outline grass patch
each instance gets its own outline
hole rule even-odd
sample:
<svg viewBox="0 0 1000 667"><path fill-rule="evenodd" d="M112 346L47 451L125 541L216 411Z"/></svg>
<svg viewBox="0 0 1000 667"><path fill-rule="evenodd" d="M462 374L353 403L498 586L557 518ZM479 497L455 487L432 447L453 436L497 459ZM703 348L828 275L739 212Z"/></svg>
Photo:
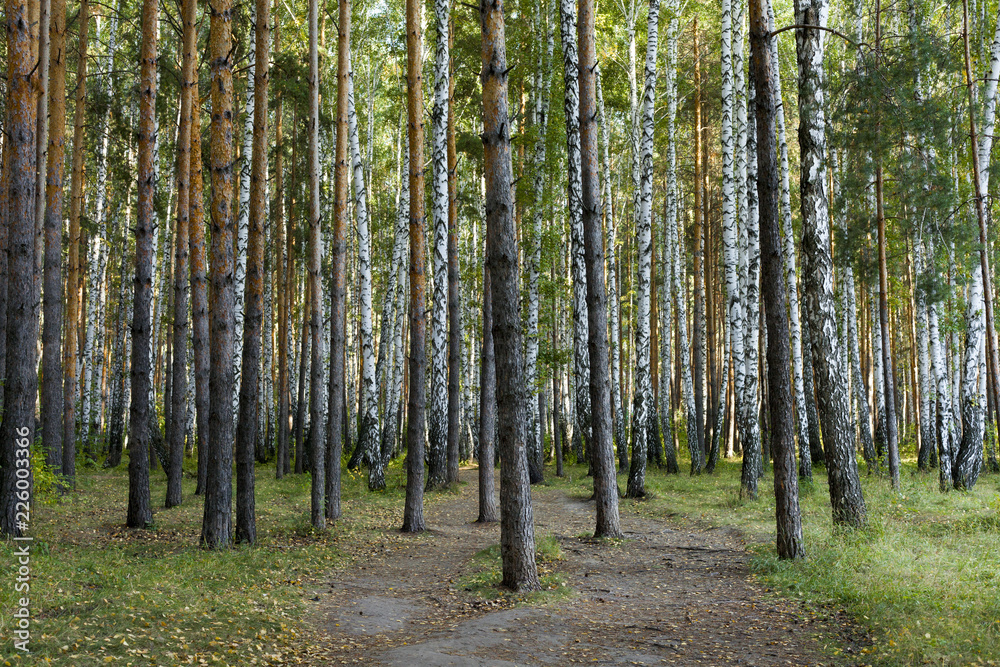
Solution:
<svg viewBox="0 0 1000 667"><path fill-rule="evenodd" d="M562 559L561 545L553 534L536 537L536 561L542 590L525 594L512 592L500 586L502 575L502 567L499 543L475 553L471 561L472 572L461 578L457 585L460 589L487 600L498 601L513 605L522 604L542 604L567 598L572 595L572 589L568 587L566 577L556 569L556 563Z"/></svg>
<svg viewBox="0 0 1000 667"><path fill-rule="evenodd" d="M400 526L406 477L399 460L388 467L386 493L368 493L365 473L345 472L342 492L343 518L324 532L315 532L308 523L310 476L293 474L276 481L274 465L258 466L256 476L258 545L211 553L198 546L203 508L202 498L194 496L195 462L186 459L183 484L184 504L178 508L162 509L167 484L162 470L150 474L155 527L145 531L124 528L128 491L127 460L115 470L81 469L76 490L59 499L52 495L36 498L31 518L31 653L23 656L7 643L5 664L89 665L94 664L150 665L187 664L258 665L292 661L309 650L309 636L301 622L315 577L362 556L375 531L382 533ZM11 542L0 542L0 575L5 583L0 589L0 635L8 640L13 629L11 614L19 597L13 586L17 562Z"/></svg>
<svg viewBox="0 0 1000 667"><path fill-rule="evenodd" d="M916 664L963 665L981 661L1000 663L1000 487L996 476L983 475L974 491L939 493L937 473L923 474L916 472L915 460L903 461L900 491L894 492L886 479L861 474L870 524L862 530L846 530L833 527L825 469L814 469L814 482L802 484L800 499L807 559L793 563L778 561L775 554L775 513L771 472L760 481L758 500L749 501L739 498L740 460L720 461L715 474L693 477L687 474L669 476L654 468L647 472L647 488L654 496L643 502L621 499L621 510L698 527L733 526L740 528L752 553L753 572L766 584L809 605L843 607L876 639L864 661L882 665ZM593 486L582 465L566 468L566 478L549 478L572 495L586 494ZM618 485L624 489L627 478L622 474Z"/></svg>

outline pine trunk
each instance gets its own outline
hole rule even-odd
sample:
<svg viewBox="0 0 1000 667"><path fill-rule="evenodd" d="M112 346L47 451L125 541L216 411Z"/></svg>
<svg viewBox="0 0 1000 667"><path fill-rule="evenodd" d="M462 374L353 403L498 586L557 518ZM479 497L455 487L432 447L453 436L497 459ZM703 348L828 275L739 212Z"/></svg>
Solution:
<svg viewBox="0 0 1000 667"><path fill-rule="evenodd" d="M203 522L201 543L211 549L228 548L232 535L232 509L233 419L231 398L233 390L234 271L232 206L234 179L232 166L233 122L232 43L232 0L210 0L210 38L212 109L210 158L212 194L211 218L210 367L210 395L225 399L210 401L209 440Z"/></svg>
<svg viewBox="0 0 1000 667"><path fill-rule="evenodd" d="M425 378L426 359L425 348L425 239L424 174L424 129L423 125L421 0L406 0L407 56L407 118L409 142L409 179L410 203L409 212L410 246L409 278L410 290L409 318L410 336L409 359L409 387L406 419L407 427L407 480L403 527L403 532L422 532L425 528L423 513L425 410L426 399Z"/></svg>
<svg viewBox="0 0 1000 667"><path fill-rule="evenodd" d="M144 0L142 8L142 40L139 130L138 189L133 316L132 328L131 397L129 432L129 496L127 526L135 528L148 527L152 522L149 485L150 415L153 405L149 398L151 386L150 348L152 284L153 229L156 223L154 205L155 190L153 150L155 138L156 66L156 28L158 9L157 0Z"/></svg>
<svg viewBox="0 0 1000 667"><path fill-rule="evenodd" d="M502 585L516 592L540 590L535 557L535 545L530 486L527 469L525 441L526 421L523 387L523 367L518 279L518 253L513 203L507 87L507 69L503 0L482 0L480 7L482 38L482 63L484 171L486 188L487 266L490 273L498 422L504 425L497 434L502 473L500 483Z"/></svg>
<svg viewBox="0 0 1000 667"><path fill-rule="evenodd" d="M247 157L250 162L249 187L247 207L248 228L244 331L242 354L242 368L236 438L237 483L235 541L253 544L256 540L255 485L255 466L258 432L260 353L262 329L262 305L265 279L264 262L266 211L267 145L267 115L270 51L270 4L268 0L255 0L254 60L258 64L247 74L253 78L253 114L251 151Z"/></svg>
<svg viewBox="0 0 1000 667"><path fill-rule="evenodd" d="M756 85L756 110L758 193L762 266L762 289L767 325L767 396L770 415L770 441L774 464L774 481L777 534L777 551L779 559L797 559L805 557L796 471L792 393L788 369L790 364L789 327L783 278L783 262L779 218L779 191L780 185L776 141L776 88L773 77L778 63L772 63L767 12L769 0L750 0L750 29L753 77Z"/></svg>

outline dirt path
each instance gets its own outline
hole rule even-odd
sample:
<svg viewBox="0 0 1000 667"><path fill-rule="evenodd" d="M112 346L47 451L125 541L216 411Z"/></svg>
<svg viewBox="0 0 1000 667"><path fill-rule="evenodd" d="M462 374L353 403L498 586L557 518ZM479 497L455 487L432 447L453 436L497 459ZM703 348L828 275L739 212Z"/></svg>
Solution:
<svg viewBox="0 0 1000 667"><path fill-rule="evenodd" d="M477 570L470 560L478 551L499 542L499 526L471 524L477 514L476 471L463 469L462 478L470 481L459 494L426 507L428 533L408 537L388 530L375 540L369 557L355 568L333 572L311 598L318 603L314 621L329 638L330 648L322 664L397 665L401 667L548 665L583 663L607 665L806 665L830 663L819 639L838 642L848 654L858 648L832 634L842 630L844 621L817 618L793 602L775 599L751 579L747 566L748 556L735 529L692 532L622 512L622 524L627 540L612 545L581 536L593 533L593 504L547 487L532 487L537 535L554 534L565 558L556 565L576 595L543 605L513 607L506 601L487 602L461 589L460 578Z"/></svg>

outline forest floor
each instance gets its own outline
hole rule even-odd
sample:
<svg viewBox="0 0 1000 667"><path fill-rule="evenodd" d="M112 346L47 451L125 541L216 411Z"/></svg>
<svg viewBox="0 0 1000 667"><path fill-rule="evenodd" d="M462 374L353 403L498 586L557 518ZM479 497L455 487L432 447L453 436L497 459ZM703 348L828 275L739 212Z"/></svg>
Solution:
<svg viewBox="0 0 1000 667"><path fill-rule="evenodd" d="M752 577L742 533L734 527L687 527L639 516L622 503L623 540L593 540L594 504L583 495L543 484L531 488L544 591L527 597L501 593L494 585L499 578L499 524L474 524L478 509L477 469L463 469L456 495L426 507L427 532L404 536L388 529L375 539L369 556L316 582L311 598L316 604L309 620L329 638L329 647L314 656L318 663L436 667L450 665L494 667L585 663L608 665L807 665L843 662L830 656L856 654L868 642L863 632L842 614L777 597Z"/></svg>
<svg viewBox="0 0 1000 667"><path fill-rule="evenodd" d="M973 491L940 493L936 473L917 472L912 447L904 460L900 489L894 491L883 476L862 473L869 525L849 531L832 525L825 470L799 486L807 559L790 563L775 558L773 478L766 472L757 501L739 498L740 459L721 460L713 475L670 475L653 466L646 476L647 499L619 501L625 539L593 541L592 481L583 465L568 465L561 479L547 466L545 483L532 487L541 591L524 597L500 591L499 526L477 524L477 469L464 467L458 487L424 495L428 532L416 535L399 533L405 488L402 458L390 462L385 492L369 493L364 471L343 472L343 516L323 532L309 525L310 476L295 473L276 480L273 463L256 466L257 544L210 552L198 546L204 504L195 493L195 460L185 459L184 504L164 510L165 476L160 469L150 475L155 523L144 531L124 528L128 491L127 463L105 470L80 457L76 488L62 495L50 488L56 478L39 467L30 525L31 654L12 647L20 543L0 542L0 611L0 665L88 666L397 664L406 666L545 664L743 664L1000 665L1000 476L984 475Z"/></svg>

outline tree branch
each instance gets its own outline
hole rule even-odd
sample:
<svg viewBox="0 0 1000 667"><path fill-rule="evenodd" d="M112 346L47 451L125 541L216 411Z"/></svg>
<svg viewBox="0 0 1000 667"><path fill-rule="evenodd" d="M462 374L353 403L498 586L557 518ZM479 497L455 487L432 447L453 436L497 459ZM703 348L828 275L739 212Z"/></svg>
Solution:
<svg viewBox="0 0 1000 667"><path fill-rule="evenodd" d="M828 27L808 24L793 24L771 32L766 37L773 37L785 31L803 29L815 29L829 32L841 38L856 48L860 48L864 43L857 43L842 33L834 29Z"/></svg>

